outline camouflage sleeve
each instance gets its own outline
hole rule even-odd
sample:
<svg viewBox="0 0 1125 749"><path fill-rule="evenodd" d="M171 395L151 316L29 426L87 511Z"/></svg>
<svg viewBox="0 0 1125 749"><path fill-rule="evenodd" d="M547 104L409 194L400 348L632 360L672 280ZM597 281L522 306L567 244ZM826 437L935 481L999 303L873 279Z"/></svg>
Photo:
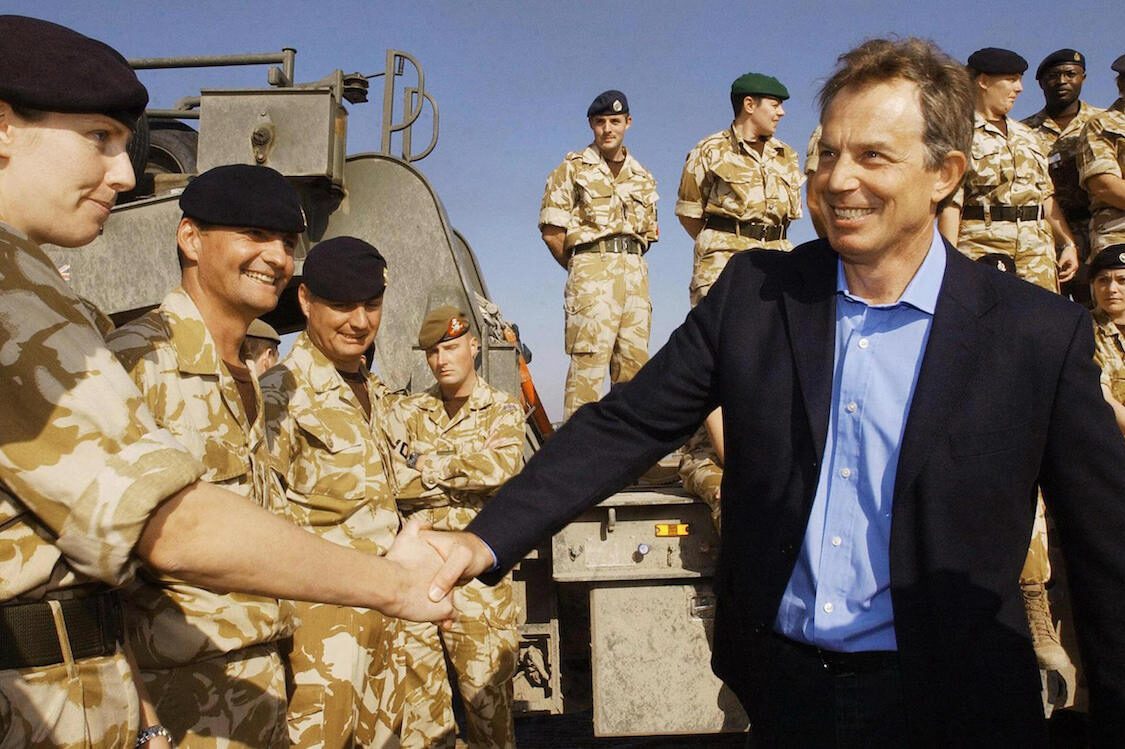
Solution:
<svg viewBox="0 0 1125 749"><path fill-rule="evenodd" d="M44 254L32 245L9 246L0 238L0 317L3 327L0 362L0 402L4 402L0 450L0 477L31 513L57 537L56 543L74 569L114 585L129 580L137 562L130 557L150 514L162 501L196 481L204 470L166 431L157 428L137 389L108 349L80 302L66 286Z"/></svg>
<svg viewBox="0 0 1125 749"><path fill-rule="evenodd" d="M794 149L786 147L786 182L789 192L790 209L789 216L790 220L795 220L801 218L803 214L801 195L801 189L806 179L800 168L798 154Z"/></svg>
<svg viewBox="0 0 1125 749"><path fill-rule="evenodd" d="M716 456L707 437L704 429L700 428L684 447L679 464L679 472L684 488L709 506L714 524L718 529L720 522L720 489L724 470L716 462Z"/></svg>
<svg viewBox="0 0 1125 749"><path fill-rule="evenodd" d="M644 238L646 242L650 244L659 240L659 233L657 209L657 203L659 199L656 189L656 179L649 173L647 182L647 186L651 199L645 203L646 212L645 221L645 229Z"/></svg>
<svg viewBox="0 0 1125 749"><path fill-rule="evenodd" d="M455 454L429 456L429 461L422 473L422 483L427 486L438 486L448 491L455 490L492 494L523 467L523 447L525 438L523 413L518 403L511 399L505 399L497 404L488 415L489 424L482 446L478 449L459 451Z"/></svg>
<svg viewBox="0 0 1125 749"><path fill-rule="evenodd" d="M675 209L676 215L686 218L703 218L705 205L705 183L708 171L704 161L701 147L697 145L687 155L681 176Z"/></svg>
<svg viewBox="0 0 1125 749"><path fill-rule="evenodd" d="M821 132L821 127L819 124L811 134L807 146L804 173L808 175L813 173L817 170L819 162L819 148Z"/></svg>
<svg viewBox="0 0 1125 749"><path fill-rule="evenodd" d="M1080 183L1084 189L1089 178L1103 174L1110 174L1122 178L1122 171L1117 155L1118 149L1123 147L1122 141L1125 136L1125 128L1106 127L1110 123L1104 114L1091 118L1084 128L1082 135L1082 144L1078 151L1077 160Z"/></svg>
<svg viewBox="0 0 1125 749"><path fill-rule="evenodd" d="M288 409L288 393L291 389L292 377L288 370L281 366L275 366L262 376L260 383L263 398L266 438L269 446L271 469L283 493L295 448L295 441L293 437L294 424Z"/></svg>
<svg viewBox="0 0 1125 749"><path fill-rule="evenodd" d="M574 204L574 176L570 159L566 159L550 173L547 179L542 200L538 226L541 228L548 225L566 229L570 227Z"/></svg>

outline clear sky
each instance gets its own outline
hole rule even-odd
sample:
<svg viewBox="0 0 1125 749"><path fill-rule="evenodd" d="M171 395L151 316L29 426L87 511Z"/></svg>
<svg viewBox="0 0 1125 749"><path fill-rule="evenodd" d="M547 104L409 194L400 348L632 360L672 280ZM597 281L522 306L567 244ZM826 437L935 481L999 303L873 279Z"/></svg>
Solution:
<svg viewBox="0 0 1125 749"><path fill-rule="evenodd" d="M1022 118L1040 109L1042 99L1033 74L1038 61L1055 49L1072 46L1088 55L1088 76L1082 98L1103 107L1116 97L1110 63L1125 50L1125 1L1077 0L1070 2L949 0L932 4L845 0L828 3L646 0L550 1L451 0L220 2L212 0L89 3L42 0L7 0L2 11L48 18L110 43L128 57L203 55L297 49L297 80L313 81L338 68L370 74L382 70L387 48L407 50L423 64L427 90L439 101L441 133L435 153L417 164L441 197L451 221L475 249L492 295L535 353L532 371L552 419L559 419L567 358L562 353L562 290L565 274L542 245L536 225L544 178L566 153L590 142L584 111L597 92L614 87L627 93L634 120L625 143L658 180L661 240L649 254L654 316L653 351L687 313L692 244L674 217L675 193L684 156L699 139L730 124L729 82L746 71L766 72L784 81L792 95L777 135L802 153L817 119L814 95L839 54L865 38L890 34L927 36L962 61L978 47L995 46L1016 50L1032 64L1013 114ZM166 106L207 86L263 86L264 68L143 72L155 105ZM378 149L380 82L373 81L373 102L350 109L349 153ZM814 236L807 217L793 227L798 242Z"/></svg>

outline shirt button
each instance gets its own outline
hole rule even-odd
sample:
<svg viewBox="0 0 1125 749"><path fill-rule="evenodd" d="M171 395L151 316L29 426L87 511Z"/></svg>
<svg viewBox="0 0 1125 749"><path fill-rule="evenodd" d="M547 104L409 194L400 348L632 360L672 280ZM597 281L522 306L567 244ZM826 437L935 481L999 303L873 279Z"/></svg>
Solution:
<svg viewBox="0 0 1125 749"><path fill-rule="evenodd" d="M842 541L841 537L837 536L833 536L831 539L831 546L837 547L841 545Z"/></svg>
<svg viewBox="0 0 1125 749"><path fill-rule="evenodd" d="M858 408L857 404L853 401L846 404L846 410L850 413L855 413Z"/></svg>
<svg viewBox="0 0 1125 749"><path fill-rule="evenodd" d="M859 348L863 349L867 349L870 344L868 338L861 338L858 343Z"/></svg>
<svg viewBox="0 0 1125 749"><path fill-rule="evenodd" d="M834 609L834 605L830 602L828 602L823 605L824 612L828 613L832 613Z"/></svg>
<svg viewBox="0 0 1125 749"><path fill-rule="evenodd" d="M850 468L845 468L840 469L839 474L840 476L845 479L849 478L852 472Z"/></svg>

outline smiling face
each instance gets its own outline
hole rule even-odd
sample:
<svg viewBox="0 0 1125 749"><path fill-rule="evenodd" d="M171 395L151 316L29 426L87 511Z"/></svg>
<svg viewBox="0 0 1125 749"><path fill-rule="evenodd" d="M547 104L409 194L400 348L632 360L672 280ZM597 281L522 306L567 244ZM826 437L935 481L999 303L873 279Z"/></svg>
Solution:
<svg viewBox="0 0 1125 749"><path fill-rule="evenodd" d="M468 396L475 384L475 358L479 349L479 343L472 334L465 334L455 339L439 343L426 350L426 360L445 397Z"/></svg>
<svg viewBox="0 0 1125 749"><path fill-rule="evenodd" d="M845 260L867 265L887 256L922 251L930 245L937 204L954 190L964 172L965 156L957 151L950 152L936 169L926 168L926 150L923 140L924 124L917 85L901 78L856 88L845 88L837 94L824 113L818 168L813 177L813 195L819 200L830 244Z"/></svg>
<svg viewBox="0 0 1125 749"><path fill-rule="evenodd" d="M589 124L594 136L595 145L603 155L612 154L618 150L622 145L625 132L631 125L631 116L627 114L617 115L600 115L589 118Z"/></svg>
<svg viewBox="0 0 1125 749"><path fill-rule="evenodd" d="M294 270L294 253L297 243L297 235L249 227L204 226L189 218L181 219L177 232L177 240L184 259L183 284L200 308L215 311L249 321L274 309Z"/></svg>
<svg viewBox="0 0 1125 749"><path fill-rule="evenodd" d="M380 327L383 301L382 295L362 302L335 302L323 299L313 293L302 283L298 290L299 303L307 321L306 331L311 341L339 370L352 372L357 371L361 364L363 355L372 344Z"/></svg>
<svg viewBox="0 0 1125 749"><path fill-rule="evenodd" d="M66 247L77 247L88 243L96 237L109 216L118 194L133 188L135 180L127 149L131 133L123 124L105 115L45 112L42 117L31 120L19 117L6 102L0 101L0 219L20 230L36 243L51 243Z"/></svg>

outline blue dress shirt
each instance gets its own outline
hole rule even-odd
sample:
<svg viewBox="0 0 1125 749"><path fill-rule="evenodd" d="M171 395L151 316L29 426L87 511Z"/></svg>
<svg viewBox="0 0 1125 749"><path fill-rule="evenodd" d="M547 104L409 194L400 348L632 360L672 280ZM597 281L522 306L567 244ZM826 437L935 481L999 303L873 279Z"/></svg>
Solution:
<svg viewBox="0 0 1125 749"><path fill-rule="evenodd" d="M944 244L935 230L927 256L897 303L874 306L849 293L841 261L837 264L836 333L830 418L820 476L801 551L779 607L774 629L789 638L835 651L897 650L890 587L889 552L893 493L903 432L927 342L946 263Z"/></svg>

